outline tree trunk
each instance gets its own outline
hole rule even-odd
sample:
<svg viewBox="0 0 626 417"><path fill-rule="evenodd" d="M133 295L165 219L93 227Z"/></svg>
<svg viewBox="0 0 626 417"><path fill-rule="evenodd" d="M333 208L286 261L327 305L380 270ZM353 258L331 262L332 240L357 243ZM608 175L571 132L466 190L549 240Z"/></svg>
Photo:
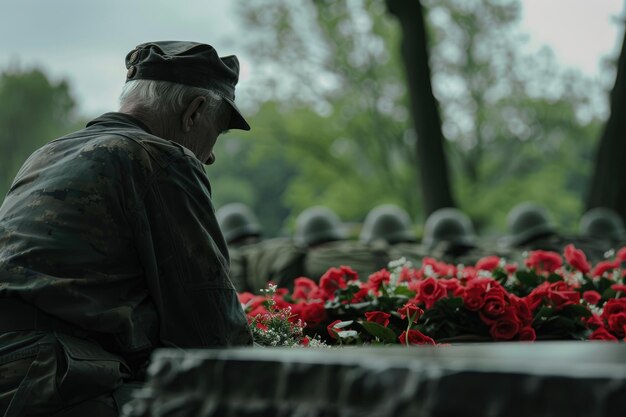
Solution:
<svg viewBox="0 0 626 417"><path fill-rule="evenodd" d="M603 131L598 147L594 172L589 187L586 205L588 209L596 207L608 207L618 212L622 218L626 220L626 177L624 169L626 158L626 35L625 32L617 68L616 80L610 98L610 114Z"/></svg>
<svg viewBox="0 0 626 417"><path fill-rule="evenodd" d="M386 0L389 13L398 18L402 31L401 52L406 71L412 115L417 137L417 157L419 168L423 206L425 218L439 208L455 206L451 190L446 157L444 150L444 144L438 105L432 91L424 16L421 4L418 0Z"/></svg>

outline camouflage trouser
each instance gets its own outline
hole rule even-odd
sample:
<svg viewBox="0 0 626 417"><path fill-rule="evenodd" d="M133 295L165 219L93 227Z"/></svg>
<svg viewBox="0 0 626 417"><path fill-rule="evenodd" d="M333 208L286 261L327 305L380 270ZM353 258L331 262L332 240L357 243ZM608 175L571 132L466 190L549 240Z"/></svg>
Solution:
<svg viewBox="0 0 626 417"><path fill-rule="evenodd" d="M85 416L93 417L102 416L118 416L119 403L123 396L128 393L124 380L130 378L130 372L123 359L104 350L98 344L61 333L37 331L23 331L0 334L0 415L4 413L4 417L39 415L52 415L56 417Z"/></svg>

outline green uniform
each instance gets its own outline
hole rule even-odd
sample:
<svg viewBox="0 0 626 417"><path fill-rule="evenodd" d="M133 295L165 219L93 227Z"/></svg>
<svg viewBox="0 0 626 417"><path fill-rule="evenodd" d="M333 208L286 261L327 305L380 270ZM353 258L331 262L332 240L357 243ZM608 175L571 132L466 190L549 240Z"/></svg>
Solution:
<svg viewBox="0 0 626 417"><path fill-rule="evenodd" d="M292 240L287 238L275 238L239 247L236 256L233 260L233 272L236 276L237 281L243 283L245 290L256 293L265 288L270 281L281 287L292 289L294 279L304 274L303 263L305 252L294 244Z"/></svg>
<svg viewBox="0 0 626 417"><path fill-rule="evenodd" d="M0 312L5 301L21 300L26 306L70 326L62 331L71 333L73 328L128 363L134 373L144 364L152 350L161 346L188 348L251 344L251 334L228 273L229 258L227 248L217 223L210 196L210 185L202 165L189 150L173 142L151 135L143 124L130 116L118 113L108 113L88 123L85 129L53 141L36 151L21 168L0 210ZM0 316L0 333L17 329ZM8 345L0 347L0 363L12 354Z"/></svg>
<svg viewBox="0 0 626 417"><path fill-rule="evenodd" d="M374 250L369 246L360 242L351 240L341 240L321 244L308 248L304 264L305 275L313 280L318 281L327 270L332 267L338 267L342 265L348 266L358 273L359 278L362 282L368 279L369 275L387 266L389 256L384 247Z"/></svg>

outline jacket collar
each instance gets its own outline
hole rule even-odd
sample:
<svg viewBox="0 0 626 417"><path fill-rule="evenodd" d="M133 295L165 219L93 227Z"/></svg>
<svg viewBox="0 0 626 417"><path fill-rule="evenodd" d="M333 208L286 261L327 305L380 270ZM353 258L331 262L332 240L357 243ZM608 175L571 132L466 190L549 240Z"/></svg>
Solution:
<svg viewBox="0 0 626 417"><path fill-rule="evenodd" d="M128 114L116 112L110 112L104 114L99 117L92 120L87 123L86 127L98 124L102 124L108 126L115 127L138 128L150 134L153 134L150 130L147 125L137 118Z"/></svg>

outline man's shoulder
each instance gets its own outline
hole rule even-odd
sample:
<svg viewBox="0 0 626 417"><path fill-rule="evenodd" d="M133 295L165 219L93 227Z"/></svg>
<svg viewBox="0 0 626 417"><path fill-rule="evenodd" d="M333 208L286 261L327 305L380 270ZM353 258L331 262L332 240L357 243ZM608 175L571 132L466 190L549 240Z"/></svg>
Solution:
<svg viewBox="0 0 626 417"><path fill-rule="evenodd" d="M98 159L104 157L109 161L118 160L125 160L131 163L156 164L162 168L181 158L187 159L194 156L192 152L177 143L158 137L139 129L109 128L93 128L89 127L50 142L49 146L62 148L78 147L82 157Z"/></svg>

